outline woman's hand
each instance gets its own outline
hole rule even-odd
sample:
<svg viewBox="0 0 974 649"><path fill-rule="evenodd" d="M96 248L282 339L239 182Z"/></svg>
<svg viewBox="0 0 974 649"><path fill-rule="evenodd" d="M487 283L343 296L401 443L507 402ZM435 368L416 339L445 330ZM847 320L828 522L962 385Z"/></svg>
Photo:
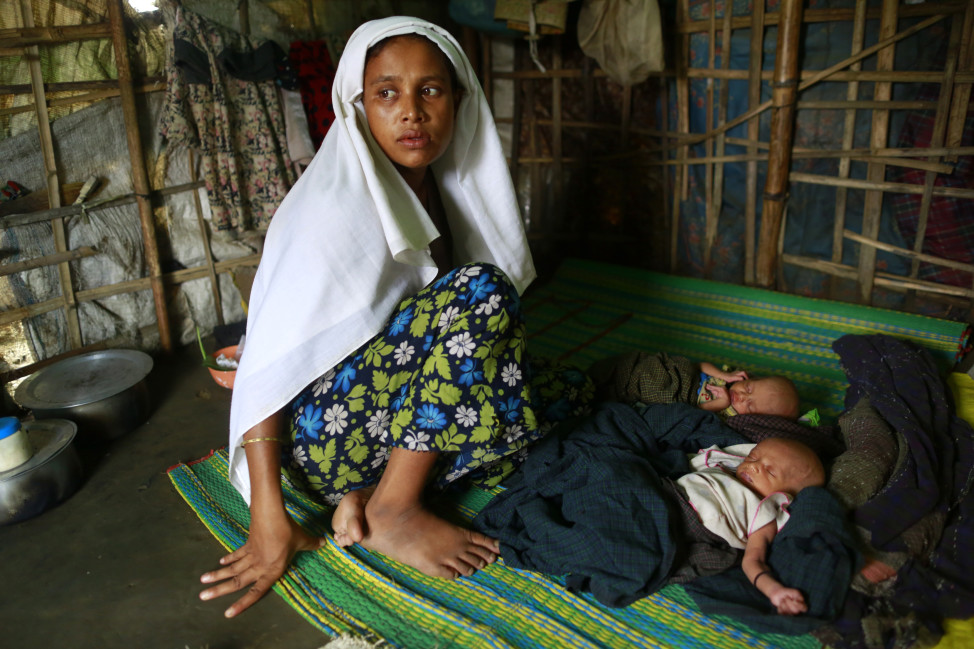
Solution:
<svg viewBox="0 0 974 649"><path fill-rule="evenodd" d="M201 576L201 582L215 585L201 592L200 599L209 600L249 587L246 593L225 611L226 618L232 618L248 608L266 594L287 569L296 552L306 550L317 550L328 541L324 538L317 538L308 534L283 511L283 515L253 516L248 541L237 550L221 558L219 563L224 567Z"/></svg>

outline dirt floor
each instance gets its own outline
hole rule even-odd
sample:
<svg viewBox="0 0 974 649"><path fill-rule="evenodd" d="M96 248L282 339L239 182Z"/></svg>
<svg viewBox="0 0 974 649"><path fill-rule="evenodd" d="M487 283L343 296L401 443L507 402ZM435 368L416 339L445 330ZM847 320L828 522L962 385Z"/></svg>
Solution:
<svg viewBox="0 0 974 649"><path fill-rule="evenodd" d="M225 444L231 391L216 385L200 362L198 347L188 347L167 358L157 357L148 381L153 399L149 421L134 431L105 444L81 449L86 481L70 499L32 519L0 527L0 645L5 649L95 648L156 649L318 649L331 639L308 622L273 592L234 621L222 617L231 600L199 601L199 575L215 566L225 551L174 489L165 470L178 462L194 460Z"/></svg>

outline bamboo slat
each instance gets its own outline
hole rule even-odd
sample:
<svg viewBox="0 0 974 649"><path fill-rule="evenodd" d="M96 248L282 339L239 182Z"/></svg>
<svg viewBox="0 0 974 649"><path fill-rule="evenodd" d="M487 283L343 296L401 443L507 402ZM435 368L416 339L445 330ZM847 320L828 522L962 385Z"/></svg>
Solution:
<svg viewBox="0 0 974 649"><path fill-rule="evenodd" d="M848 193L846 187L839 187L836 192L835 220L833 226L833 235L831 260L836 263L841 262L843 255L844 241L842 233L845 229L845 223ZM857 0L853 24L853 41L851 45L851 54L856 55L862 50L864 42L865 22L867 10L867 0ZM854 142L854 133L856 114L855 106L846 110L843 126L842 148L847 150L852 149ZM838 177L844 179L849 177L851 166L852 157L841 157L839 164ZM858 101L859 89L858 81L853 81L848 83L847 92L847 101ZM858 72L861 68L861 63L857 62L851 65L851 70ZM832 296L837 288L834 282L830 285L830 293Z"/></svg>
<svg viewBox="0 0 974 649"><path fill-rule="evenodd" d="M865 192L862 233L869 238L874 240L878 238L884 193L876 187ZM870 303L873 289L873 279L875 275L875 249L870 247L860 248L858 281L859 289L859 299L864 303ZM870 137L871 147L888 147L889 112L884 110L873 110ZM887 39L896 32L898 17L898 0L883 0L883 10L880 22L879 39ZM895 46L891 44L877 52L876 66L878 70L892 70L894 66ZM871 183L882 183L885 177L886 169L885 164L873 162L867 166L867 180ZM889 82L875 83L873 99L877 101L888 101L891 97L892 88Z"/></svg>
<svg viewBox="0 0 974 649"><path fill-rule="evenodd" d="M169 353L173 350L154 222L149 197L150 187L146 170L138 124L132 78L128 55L127 40L124 29L122 0L109 0L108 5L119 87L135 195L139 211L142 230L144 252L152 290L159 330L160 344L164 352Z"/></svg>
<svg viewBox="0 0 974 649"><path fill-rule="evenodd" d="M209 272L209 278L214 300L214 306L218 324L225 324L218 278L215 268L202 206L198 191L193 191L193 201L207 268ZM192 148L187 150L189 167L192 178L197 178L199 171Z"/></svg>
<svg viewBox="0 0 974 649"><path fill-rule="evenodd" d="M748 77L748 107L752 109L761 103L761 94L764 36L765 0L754 0L752 7L752 25L751 29ZM757 213L757 187L758 157L747 161L745 196L745 265L744 270L745 284L754 284L755 244ZM760 119L756 116L747 121L747 133L749 142L747 146L748 156L756 156L759 147L757 143L760 133ZM727 143L731 142L733 138L724 138Z"/></svg>
<svg viewBox="0 0 974 649"><path fill-rule="evenodd" d="M47 266L55 265L98 254L96 250L88 246L84 246L77 249L44 256L37 258L24 261L4 264L0 265L0 276L7 276L13 274Z"/></svg>
<svg viewBox="0 0 974 649"><path fill-rule="evenodd" d="M868 191L913 194L922 194L924 190L924 185L886 181L876 181L865 179L842 179L834 177L796 172L792 172L788 178L793 182L801 182L826 186L854 188ZM950 187L933 187L932 191L933 195L945 196L968 199L974 198L974 189Z"/></svg>
<svg viewBox="0 0 974 649"><path fill-rule="evenodd" d="M40 61L40 51L38 45L28 45L25 49L34 97L34 107L36 111L37 125L45 174L46 187L49 199L48 204L54 208L60 207L61 195L60 183L52 135L44 90L43 76ZM60 303L66 318L70 349L79 348L83 345L70 266L67 260L58 263L57 268L61 291ZM55 253L64 253L68 251L66 234L63 219L53 217L51 224ZM26 28L33 28L33 13L29 0L21 0L20 6L22 22Z"/></svg>
<svg viewBox="0 0 974 649"><path fill-rule="evenodd" d="M86 40L108 38L111 33L110 23L106 22L67 26L33 26L32 19L28 26L20 28L0 29L0 48L8 48L15 49L38 45L51 45Z"/></svg>
<svg viewBox="0 0 974 649"><path fill-rule="evenodd" d="M716 237L717 221L716 213L719 208L715 202L714 185L714 166L711 162L705 165L704 191L705 223L703 245L704 277L710 277L712 272L711 263L711 255ZM709 68L715 68L715 61L717 44L716 37L716 0L710 0L709 9L708 52ZM705 130L709 132L713 129L714 103L714 78L706 78L705 107ZM714 141L708 139L703 144L706 158L712 157L714 153L713 147Z"/></svg>
<svg viewBox="0 0 974 649"><path fill-rule="evenodd" d="M961 144L972 90L973 83L967 79L965 74L974 71L974 19L974 0L967 0L962 32L965 37L962 43L958 64L957 82L964 76L964 81L955 85L946 138L947 146L957 146ZM947 161L956 162L956 157L947 155Z"/></svg>

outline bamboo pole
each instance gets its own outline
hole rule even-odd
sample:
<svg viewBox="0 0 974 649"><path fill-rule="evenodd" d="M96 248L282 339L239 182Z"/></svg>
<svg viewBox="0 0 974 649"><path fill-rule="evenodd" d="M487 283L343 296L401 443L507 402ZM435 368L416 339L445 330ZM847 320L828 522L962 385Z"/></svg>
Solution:
<svg viewBox="0 0 974 649"><path fill-rule="evenodd" d="M724 163L715 163L714 170L714 184L713 195L714 207L713 211L714 221L714 233L711 242L715 242L720 220L723 202L724 174ZM730 26L732 14L732 3L724 3L724 12L721 36L721 69L729 69L731 56L732 38ZM718 99L718 124L726 123L729 99L729 80L721 80ZM722 134L717 137L715 144L715 155L720 156L725 154L725 135Z"/></svg>
<svg viewBox="0 0 974 649"><path fill-rule="evenodd" d="M77 292L76 297L79 303L103 299L123 294L151 290L151 278L144 277ZM61 299L54 299L8 310L0 311L0 326L59 309L62 304ZM206 265L164 274L164 278L167 284L175 286L191 281L205 279L210 271ZM256 267L259 263L261 255L257 254L218 262L214 265L217 273L222 274L240 267Z"/></svg>
<svg viewBox="0 0 974 649"><path fill-rule="evenodd" d="M681 206L681 202L688 198L688 173L689 169L685 163L689 156L689 148L681 145L676 151L677 166L674 181L674 189L672 193L670 257L670 272L675 273L677 269ZM677 132L680 137L689 133L689 81L687 77L689 49L689 35L683 35L679 40L680 45L675 49L677 123ZM678 23L688 21L688 0L677 0ZM661 148L664 152L671 149L669 141Z"/></svg>
<svg viewBox="0 0 974 649"><path fill-rule="evenodd" d="M877 272L874 283L878 286L903 292L908 291L920 291L955 297L970 298L974 297L974 290L954 286L939 284L922 280L912 280L883 272ZM782 262L786 264L795 265L808 268L854 281L859 276L856 268L835 263L827 260L804 257L787 253L782 255Z"/></svg>
<svg viewBox="0 0 974 649"><path fill-rule="evenodd" d="M34 96L34 105L36 110L38 131L45 171L46 183L50 207L60 208L61 191L53 139L44 91L43 76L40 64L40 52L37 45L30 45L25 48ZM83 344L70 266L67 259L57 264L58 275L61 288L61 302L66 318L70 348L75 349L80 348ZM56 253L68 253L67 236L62 218L54 217L51 221L52 234ZM33 27L33 13L29 0L21 0L20 5L22 21L27 28Z"/></svg>
<svg viewBox="0 0 974 649"><path fill-rule="evenodd" d="M167 310L154 223L149 196L150 191L140 135L127 47L127 39L124 32L122 0L109 0L108 5L120 94L134 187L142 228L144 252L149 274L158 325L161 348L167 353L173 351Z"/></svg>
<svg viewBox="0 0 974 649"><path fill-rule="evenodd" d="M904 5L901 9L899 15L904 18L929 16L937 14L957 14L965 12L967 0L958 0L947 2L927 2L914 5ZM809 9L804 12L803 23L850 21L854 20L854 8L834 8L832 9ZM708 31L709 25L707 20L683 21L676 25L676 33L685 34L704 32ZM751 16L742 16L733 19L732 29L747 29L752 27L754 22ZM778 25L781 19L781 12L768 13L765 23L768 26ZM867 11L866 18L872 20L881 18L881 9L877 7L870 7Z"/></svg>
<svg viewBox="0 0 974 649"><path fill-rule="evenodd" d="M34 269L63 263L74 260L79 259L98 254L96 250L88 246L84 246L73 250L56 253L29 260L4 264L0 265L0 276L5 276Z"/></svg>
<svg viewBox="0 0 974 649"><path fill-rule="evenodd" d="M934 147L940 146L944 143L951 106L951 98L954 87L953 82L958 63L962 25L959 21L953 21L951 27L944 71L944 79L941 85L930 143ZM921 253L924 246L934 186L937 178L937 171L926 171L919 211L917 228L913 248L914 252ZM918 277L921 258L913 257L909 277L914 279ZM934 163L938 158L933 158Z"/></svg>
<svg viewBox="0 0 974 649"><path fill-rule="evenodd" d="M86 40L108 38L111 33L111 27L109 22L96 23L68 26L34 26L32 19L29 26L18 28L0 29L0 48L7 49L19 49L35 45L53 45Z"/></svg>
<svg viewBox="0 0 974 649"><path fill-rule="evenodd" d="M551 101L552 121L552 140L551 147L553 160L552 167L553 192L551 214L546 220L547 224L546 231L550 237L557 229L560 219L556 220L555 215L562 215L564 211L563 197L564 193L563 135L562 118L562 81L559 77L552 80L552 97ZM556 70L562 67L562 57L561 52L562 36L554 36L553 45L552 69Z"/></svg>
<svg viewBox="0 0 974 649"><path fill-rule="evenodd" d="M784 0L781 4L781 18L779 22L775 66L775 80L772 92L773 111L772 116L768 168L763 201L756 268L756 281L759 286L772 287L775 281L776 247L781 231L781 224L788 193L788 176L791 163L791 151L794 133L795 102L797 97L798 77L798 62L801 33L803 4L801 0Z"/></svg>
<svg viewBox="0 0 974 649"><path fill-rule="evenodd" d="M852 64L863 59L884 48L892 45L946 18L944 15L937 15L912 26L887 38L883 38L880 42L823 70L815 72L798 84L798 93L826 79L838 78L838 72ZM772 99L742 114L718 128L706 133L695 135L680 142L677 146L684 146L697 143L716 136L720 132L725 132L772 107L773 103ZM903 78L896 80L905 81L909 79ZM898 73L905 77L909 75ZM938 79L943 77L936 75Z"/></svg>
<svg viewBox="0 0 974 649"><path fill-rule="evenodd" d="M886 192L891 193L920 194L924 193L924 185L887 181L879 181L852 178L844 179L821 175L796 172L792 172L789 176L790 181L819 185L838 187L845 187L880 193ZM967 199L974 199L974 189L954 187L935 187L931 190L933 195Z"/></svg>
<svg viewBox="0 0 974 649"><path fill-rule="evenodd" d="M202 206L198 191L193 191L193 200L207 268L209 269L209 278L214 300L214 306L218 324L225 324L218 278L215 268ZM193 179L198 177L198 169L192 147L187 149L189 170Z"/></svg>
<svg viewBox="0 0 974 649"><path fill-rule="evenodd" d="M844 241L842 233L845 229L845 222L847 206L848 188L840 186L836 192L836 201L831 260L836 263L840 263L843 257ZM850 54L854 55L863 49L867 4L867 0L857 0L853 25L853 37ZM848 150L853 149L856 114L855 107L850 107L846 112L843 127L842 148ZM850 176L852 156L840 158L838 173L838 177L844 179ZM850 81L847 87L847 101L853 102L858 100L859 88L858 81ZM834 296L839 287L833 280L830 284L830 296ZM851 71L861 70L861 63L857 62L851 65Z"/></svg>
<svg viewBox="0 0 974 649"><path fill-rule="evenodd" d="M884 193L877 188L867 190L865 195L862 228L862 234L871 239L878 239ZM871 302L875 269L876 250L871 247L860 248L858 280L860 301L867 304ZM888 145L889 111L873 110L870 139L871 147L884 147ZM880 24L879 38L884 40L895 34L898 20L898 0L883 0L883 11ZM895 51L893 44L877 52L876 68L880 70L893 70ZM886 167L881 163L869 163L867 170L867 180L874 184L882 183L885 179ZM886 82L875 84L873 98L877 101L888 101L891 97L891 85Z"/></svg>
<svg viewBox="0 0 974 649"><path fill-rule="evenodd" d="M17 213L0 217L0 230L12 227L51 220L53 218L66 218L83 213L81 205L71 205L57 208L25 213ZM136 200L135 194L128 194L105 200L100 200L85 206L89 216L98 211L106 208L135 204ZM201 181L178 185L151 192L150 197L164 197L203 187L205 183Z"/></svg>
<svg viewBox="0 0 974 649"><path fill-rule="evenodd" d="M896 246L879 241L870 239L850 230L845 230L843 236L862 245L868 246L905 257L912 260L925 262L974 274L974 264L960 262Z"/></svg>
<svg viewBox="0 0 974 649"><path fill-rule="evenodd" d="M753 108L761 104L761 76L763 64L763 52L765 32L764 22L765 16L765 0L754 0L752 7L752 24L750 38L750 52L748 76L748 107ZM745 210L745 264L744 271L746 284L750 285L754 283L755 271L755 242L757 215L757 186L758 158L747 160ZM760 133L760 118L756 116L747 121L748 144L747 149L749 156L756 156L758 149L757 143ZM726 142L730 142L732 138L726 138Z"/></svg>
<svg viewBox="0 0 974 649"><path fill-rule="evenodd" d="M717 219L715 214L716 206L714 202L714 164L709 163L704 165L704 197L705 219L704 234L702 245L704 278L709 278L711 274L711 255L716 237ZM715 68L716 50L716 0L710 0L709 6L708 53L709 68ZM714 102L714 78L706 78L705 110L705 132L713 130ZM704 142L704 156L710 158L715 154L713 149L714 141L709 139Z"/></svg>
<svg viewBox="0 0 974 649"><path fill-rule="evenodd" d="M118 95L117 82L113 80L98 80L94 81L82 81L51 83L44 83L45 90L49 95L64 92L84 92L91 91L91 95L96 99ZM143 77L136 90L141 93L164 90L166 86L164 78L160 77ZM29 84L9 84L0 86L0 94L21 95L33 95L33 87ZM62 97L49 100L48 106L65 105L82 101L90 101L85 94L71 97ZM20 56L23 51L17 51L15 55Z"/></svg>
<svg viewBox="0 0 974 649"><path fill-rule="evenodd" d="M954 92L946 137L947 146L957 146L961 144L973 85L969 80L954 86ZM965 13L962 31L963 38L958 65L958 77L974 70L974 15L974 0L968 0ZM948 156L946 161L957 162L956 157Z"/></svg>

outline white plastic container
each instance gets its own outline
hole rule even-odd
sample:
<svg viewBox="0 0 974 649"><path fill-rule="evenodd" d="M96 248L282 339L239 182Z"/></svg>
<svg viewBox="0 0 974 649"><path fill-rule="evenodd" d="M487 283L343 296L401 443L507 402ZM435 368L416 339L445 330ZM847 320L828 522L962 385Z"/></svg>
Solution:
<svg viewBox="0 0 974 649"><path fill-rule="evenodd" d="M33 456L33 449L27 436L21 428L20 420L16 417L1 417L0 422L0 473L4 472L21 465L28 461Z"/></svg>

